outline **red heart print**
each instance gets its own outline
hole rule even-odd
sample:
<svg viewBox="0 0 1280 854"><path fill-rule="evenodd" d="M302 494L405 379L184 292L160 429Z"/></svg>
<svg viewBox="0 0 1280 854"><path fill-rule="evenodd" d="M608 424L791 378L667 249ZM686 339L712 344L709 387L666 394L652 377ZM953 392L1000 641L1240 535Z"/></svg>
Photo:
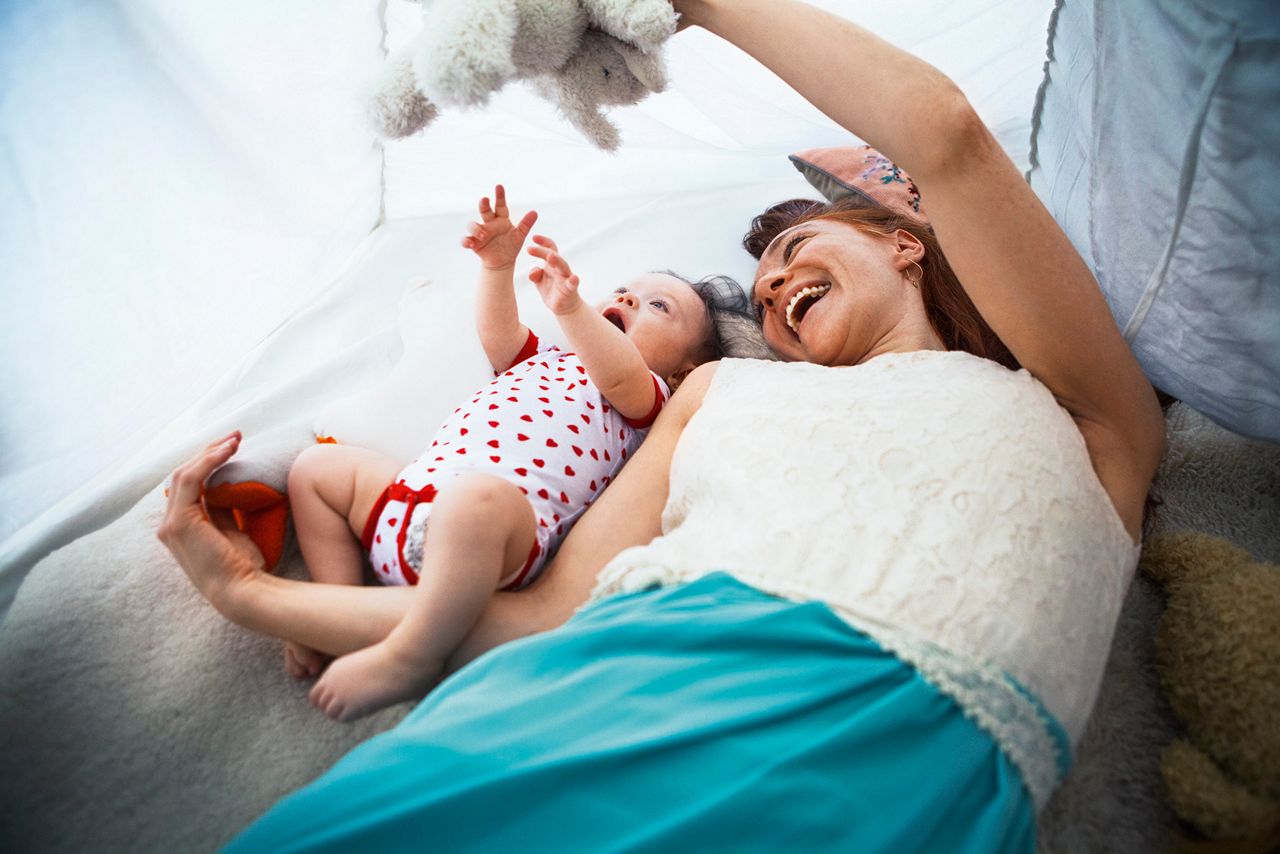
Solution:
<svg viewBox="0 0 1280 854"><path fill-rule="evenodd" d="M580 457L584 454L583 450L575 445L571 445L571 447L576 456Z"/></svg>
<svg viewBox="0 0 1280 854"><path fill-rule="evenodd" d="M465 428L465 427L460 429L460 435L464 436L468 434L468 428Z"/></svg>
<svg viewBox="0 0 1280 854"><path fill-rule="evenodd" d="M579 433L579 428L574 424L570 424L566 427L574 433L577 434Z"/></svg>
<svg viewBox="0 0 1280 854"><path fill-rule="evenodd" d="M541 498L545 499L549 498L549 492L544 488L538 490L537 495Z"/></svg>
<svg viewBox="0 0 1280 854"><path fill-rule="evenodd" d="M494 455L492 455L488 458L494 463L499 463L500 461L500 456Z"/></svg>
<svg viewBox="0 0 1280 854"><path fill-rule="evenodd" d="M558 443L552 438L548 438L546 441L546 445L553 448L558 447Z"/></svg>
<svg viewBox="0 0 1280 854"><path fill-rule="evenodd" d="M490 411L495 410L499 408L497 404L490 404L488 408Z"/></svg>
<svg viewBox="0 0 1280 854"><path fill-rule="evenodd" d="M560 499L562 503L567 504L571 501L570 500L566 493L563 490L560 495ZM554 520L559 521L559 517L557 514Z"/></svg>
<svg viewBox="0 0 1280 854"><path fill-rule="evenodd" d="M518 402L517 398L513 396L508 396L507 399L510 402Z"/></svg>
<svg viewBox="0 0 1280 854"><path fill-rule="evenodd" d="M464 448L458 448L456 452L457 454L464 455L466 454L466 449Z"/></svg>
<svg viewBox="0 0 1280 854"><path fill-rule="evenodd" d="M570 477L575 476L575 472L570 465L566 465L564 469L565 474Z"/></svg>
<svg viewBox="0 0 1280 854"><path fill-rule="evenodd" d="M627 456L627 450L628 449L624 448L621 451L621 458L625 460Z"/></svg>
<svg viewBox="0 0 1280 854"><path fill-rule="evenodd" d="M375 542L377 543L381 543L382 539L380 534L375 535Z"/></svg>
<svg viewBox="0 0 1280 854"><path fill-rule="evenodd" d="M542 410L542 411L548 418L553 417L554 413L550 410Z"/></svg>
<svg viewBox="0 0 1280 854"><path fill-rule="evenodd" d="M528 422L532 422L532 419L533 420L531 416L526 414L527 415L524 415L520 416L522 421Z"/></svg>
<svg viewBox="0 0 1280 854"><path fill-rule="evenodd" d="M611 461L611 457L607 449L604 452L604 456L606 461Z"/></svg>
<svg viewBox="0 0 1280 854"><path fill-rule="evenodd" d="M522 467L514 469L515 473L522 477L527 475L529 471L525 468Z"/></svg>
<svg viewBox="0 0 1280 854"><path fill-rule="evenodd" d="M599 456L596 450L594 448L589 450L591 457L596 460L599 460Z"/></svg>
<svg viewBox="0 0 1280 854"><path fill-rule="evenodd" d="M580 365L576 367L578 368L577 369L580 374L585 374L586 372L584 367Z"/></svg>
<svg viewBox="0 0 1280 854"><path fill-rule="evenodd" d="M584 413L582 413L581 416L585 423L590 423L590 417Z"/></svg>
<svg viewBox="0 0 1280 854"><path fill-rule="evenodd" d="M545 397L538 397L537 400L545 404L549 404L549 399Z"/></svg>
<svg viewBox="0 0 1280 854"><path fill-rule="evenodd" d="M495 449L499 447L499 440L490 440L486 443L491 447Z"/></svg>
<svg viewBox="0 0 1280 854"><path fill-rule="evenodd" d="M499 426L499 422L491 420L492 421L488 421L488 425L492 428L496 428Z"/></svg>
<svg viewBox="0 0 1280 854"><path fill-rule="evenodd" d="M573 402L574 398L570 396L566 395L565 394L564 398L566 402Z"/></svg>
<svg viewBox="0 0 1280 854"><path fill-rule="evenodd" d="M522 433L518 433L516 438L520 441L528 441L529 437Z"/></svg>
<svg viewBox="0 0 1280 854"><path fill-rule="evenodd" d="M595 480L592 480L589 485L589 487L593 492L597 490L597 484Z"/></svg>
<svg viewBox="0 0 1280 854"><path fill-rule="evenodd" d="M571 390L577 386L576 382L572 383L570 383L566 388L566 390Z"/></svg>
<svg viewBox="0 0 1280 854"><path fill-rule="evenodd" d="M560 521L560 514L553 514L553 521L558 522ZM563 492L561 493L562 501L567 502L567 495L566 497Z"/></svg>
<svg viewBox="0 0 1280 854"><path fill-rule="evenodd" d="M388 525L391 526L397 525L398 517L395 517L388 519Z"/></svg>
<svg viewBox="0 0 1280 854"><path fill-rule="evenodd" d="M595 407L591 402L587 401L586 404L589 409L593 410L596 408Z"/></svg>
<svg viewBox="0 0 1280 854"><path fill-rule="evenodd" d="M541 468L545 466L545 461L541 459L535 458L531 460L537 467Z"/></svg>

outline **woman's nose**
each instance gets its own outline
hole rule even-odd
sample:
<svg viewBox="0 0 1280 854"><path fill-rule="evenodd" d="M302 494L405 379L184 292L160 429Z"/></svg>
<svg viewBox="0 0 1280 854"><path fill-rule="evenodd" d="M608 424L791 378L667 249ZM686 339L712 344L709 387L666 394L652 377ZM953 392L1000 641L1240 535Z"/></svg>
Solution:
<svg viewBox="0 0 1280 854"><path fill-rule="evenodd" d="M765 278L757 288L761 302L767 306L772 307L774 303L773 298L780 290L785 282L785 278L780 276Z"/></svg>

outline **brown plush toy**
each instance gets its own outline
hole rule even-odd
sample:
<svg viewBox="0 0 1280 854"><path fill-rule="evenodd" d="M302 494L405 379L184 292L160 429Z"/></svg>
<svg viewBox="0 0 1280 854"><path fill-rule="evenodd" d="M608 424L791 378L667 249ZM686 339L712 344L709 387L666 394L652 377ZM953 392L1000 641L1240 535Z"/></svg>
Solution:
<svg viewBox="0 0 1280 854"><path fill-rule="evenodd" d="M1170 808L1209 840L1250 840L1242 850L1272 850L1280 824L1280 567L1259 562L1225 540L1194 532L1157 537L1144 547L1141 569L1166 587L1167 605L1156 634L1156 664L1170 707L1185 728L1185 734L1166 749L1161 759Z"/></svg>

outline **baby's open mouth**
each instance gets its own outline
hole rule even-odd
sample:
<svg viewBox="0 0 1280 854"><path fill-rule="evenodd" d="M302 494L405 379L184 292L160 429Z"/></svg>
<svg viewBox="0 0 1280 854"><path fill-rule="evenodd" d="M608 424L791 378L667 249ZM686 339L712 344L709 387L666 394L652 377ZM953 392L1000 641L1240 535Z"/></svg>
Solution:
<svg viewBox="0 0 1280 854"><path fill-rule="evenodd" d="M603 313L604 318L616 326L620 330L625 333L625 322L622 313L618 310L614 308L608 308Z"/></svg>
<svg viewBox="0 0 1280 854"><path fill-rule="evenodd" d="M830 282L804 287L792 297L786 308L786 323L793 332L798 334L798 328L803 318L812 306L824 296L831 288Z"/></svg>

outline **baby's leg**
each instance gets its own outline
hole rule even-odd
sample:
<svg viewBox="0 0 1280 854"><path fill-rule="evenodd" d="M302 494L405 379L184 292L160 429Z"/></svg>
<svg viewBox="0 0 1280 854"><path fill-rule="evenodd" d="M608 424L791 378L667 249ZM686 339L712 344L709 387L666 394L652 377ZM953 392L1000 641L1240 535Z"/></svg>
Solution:
<svg viewBox="0 0 1280 854"><path fill-rule="evenodd" d="M330 444L318 444L302 452L291 467L288 482L288 494L300 548L312 580L324 583L359 585L362 579L364 554L358 537L376 500L402 469L398 462L368 449ZM300 644L285 642L285 660L287 672L298 678L317 675L329 658Z"/></svg>
<svg viewBox="0 0 1280 854"><path fill-rule="evenodd" d="M349 721L397 702L423 695L439 678L445 659L476 621L501 579L523 566L535 541L536 521L529 502L515 485L489 475L471 474L450 482L434 501L425 544L423 566L414 600L404 619L383 642L336 660L312 689L312 702L330 717Z"/></svg>

